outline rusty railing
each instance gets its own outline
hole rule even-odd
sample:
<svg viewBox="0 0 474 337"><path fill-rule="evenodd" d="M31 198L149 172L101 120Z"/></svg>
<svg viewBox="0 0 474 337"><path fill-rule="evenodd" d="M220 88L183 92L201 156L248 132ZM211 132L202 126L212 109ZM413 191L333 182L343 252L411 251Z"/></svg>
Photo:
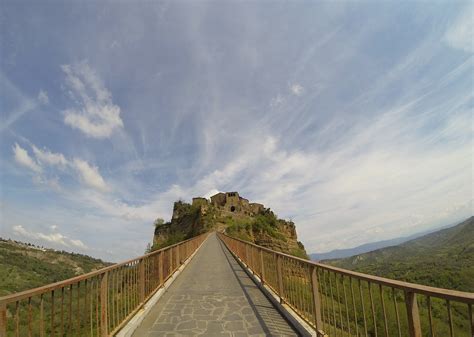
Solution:
<svg viewBox="0 0 474 337"><path fill-rule="evenodd" d="M208 235L206 233L196 237L145 255L92 272L59 282L34 289L13 294L0 298L0 337L9 336L111 336L118 332L135 314L146 302L198 248Z"/></svg>
<svg viewBox="0 0 474 337"><path fill-rule="evenodd" d="M474 337L474 322L473 317L474 293L463 292L431 287L368 275L313 262L278 252L238 239L220 233L219 237L233 254L239 259L255 274L259 276L261 282L269 288L302 319L316 331L318 336L342 336L387 337L391 336L402 337L406 336L415 337L428 336L435 337Z"/></svg>

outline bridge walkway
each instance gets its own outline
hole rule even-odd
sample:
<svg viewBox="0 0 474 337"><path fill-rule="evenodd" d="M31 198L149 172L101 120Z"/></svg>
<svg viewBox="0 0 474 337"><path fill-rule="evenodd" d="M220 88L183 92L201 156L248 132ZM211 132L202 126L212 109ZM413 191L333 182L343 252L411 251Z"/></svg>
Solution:
<svg viewBox="0 0 474 337"><path fill-rule="evenodd" d="M296 332L275 308L250 278L215 234L211 234L184 270L152 309L132 336L139 337L175 336L299 336Z"/></svg>

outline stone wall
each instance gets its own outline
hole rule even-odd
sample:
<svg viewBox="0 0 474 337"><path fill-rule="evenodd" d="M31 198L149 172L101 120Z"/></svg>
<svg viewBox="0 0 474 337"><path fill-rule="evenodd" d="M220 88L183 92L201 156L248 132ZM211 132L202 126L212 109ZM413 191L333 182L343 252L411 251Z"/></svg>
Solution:
<svg viewBox="0 0 474 337"><path fill-rule="evenodd" d="M250 203L249 206L249 208L252 214L254 214L254 215L262 213L264 210L265 209L263 204L255 203Z"/></svg>
<svg viewBox="0 0 474 337"><path fill-rule="evenodd" d="M211 204L218 207L222 207L225 206L226 200L226 194L224 193L219 193L211 197Z"/></svg>

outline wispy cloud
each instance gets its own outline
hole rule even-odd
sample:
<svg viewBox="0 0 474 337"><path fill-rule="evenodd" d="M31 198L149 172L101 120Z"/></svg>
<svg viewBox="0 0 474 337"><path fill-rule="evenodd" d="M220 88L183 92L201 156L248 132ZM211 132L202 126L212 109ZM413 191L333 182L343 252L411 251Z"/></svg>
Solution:
<svg viewBox="0 0 474 337"><path fill-rule="evenodd" d="M9 78L7 78L0 70L0 87L2 94L2 110L0 116L2 117L0 123L0 132L7 130L11 126L24 115L34 110L37 106L35 100L30 98L21 91L18 87L13 84ZM5 103L7 98L15 102L6 112L7 105Z"/></svg>
<svg viewBox="0 0 474 337"><path fill-rule="evenodd" d="M275 108L280 106L285 102L285 98L281 95L279 93L276 97L272 98L272 100L270 102L270 107Z"/></svg>
<svg viewBox="0 0 474 337"><path fill-rule="evenodd" d="M47 92L43 90L40 90L37 97L38 101L42 104L45 105L49 104L49 98Z"/></svg>
<svg viewBox="0 0 474 337"><path fill-rule="evenodd" d="M41 163L48 165L65 167L69 163L66 159L63 154L57 153L53 153L50 151L46 149L42 150L33 145L32 148L36 158Z"/></svg>
<svg viewBox="0 0 474 337"><path fill-rule="evenodd" d="M13 228L13 232L18 235L26 239L30 239L44 241L55 245L64 246L64 247L85 250L89 248L80 240L78 239L72 239L62 234L57 231L57 227L51 228L53 232L47 233L38 232L32 231L27 229L21 225L14 225Z"/></svg>
<svg viewBox="0 0 474 337"><path fill-rule="evenodd" d="M105 87L101 80L86 62L82 62L74 65L64 65L61 67L66 76L66 84L69 89L69 93L77 102L77 107L64 110L64 123L81 131L87 136L95 138L107 138L111 136L114 131L123 127L123 122L120 116L120 107L116 105L112 102L112 95Z"/></svg>
<svg viewBox="0 0 474 337"><path fill-rule="evenodd" d="M87 186L91 187L100 191L107 191L108 187L99 172L97 166L92 166L85 161L80 159L75 158L72 163L72 164L79 174L82 180Z"/></svg>
<svg viewBox="0 0 474 337"><path fill-rule="evenodd" d="M100 173L98 167L90 164L87 161L77 158L69 160L62 154L52 152L47 149L42 150L33 145L32 147L36 160L29 156L28 151L16 143L13 148L14 158L17 163L28 168L36 173L34 181L41 184L44 183L49 185L57 189L59 188L59 183L58 178L55 177L51 179L46 176L48 172L45 170L45 166L49 166L54 168L58 168L64 171L75 172L80 181L86 186L105 193L111 189L106 183Z"/></svg>
<svg viewBox="0 0 474 337"><path fill-rule="evenodd" d="M444 40L447 44L453 48L463 50L470 53L474 52L474 5L470 1L462 12L461 12L452 25L446 32L444 36Z"/></svg>
<svg viewBox="0 0 474 337"><path fill-rule="evenodd" d="M15 144L13 148L14 158L17 163L39 174L42 170L40 166L30 157L27 151L16 143Z"/></svg>

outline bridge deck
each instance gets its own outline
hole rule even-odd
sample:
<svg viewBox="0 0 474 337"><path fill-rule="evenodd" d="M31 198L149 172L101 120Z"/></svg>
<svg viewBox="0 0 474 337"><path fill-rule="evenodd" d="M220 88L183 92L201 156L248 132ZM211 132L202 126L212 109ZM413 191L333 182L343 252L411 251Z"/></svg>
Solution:
<svg viewBox="0 0 474 337"><path fill-rule="evenodd" d="M167 336L297 336L297 334L254 283L216 236L212 233L192 260L150 312L136 331L133 336L138 337Z"/></svg>

